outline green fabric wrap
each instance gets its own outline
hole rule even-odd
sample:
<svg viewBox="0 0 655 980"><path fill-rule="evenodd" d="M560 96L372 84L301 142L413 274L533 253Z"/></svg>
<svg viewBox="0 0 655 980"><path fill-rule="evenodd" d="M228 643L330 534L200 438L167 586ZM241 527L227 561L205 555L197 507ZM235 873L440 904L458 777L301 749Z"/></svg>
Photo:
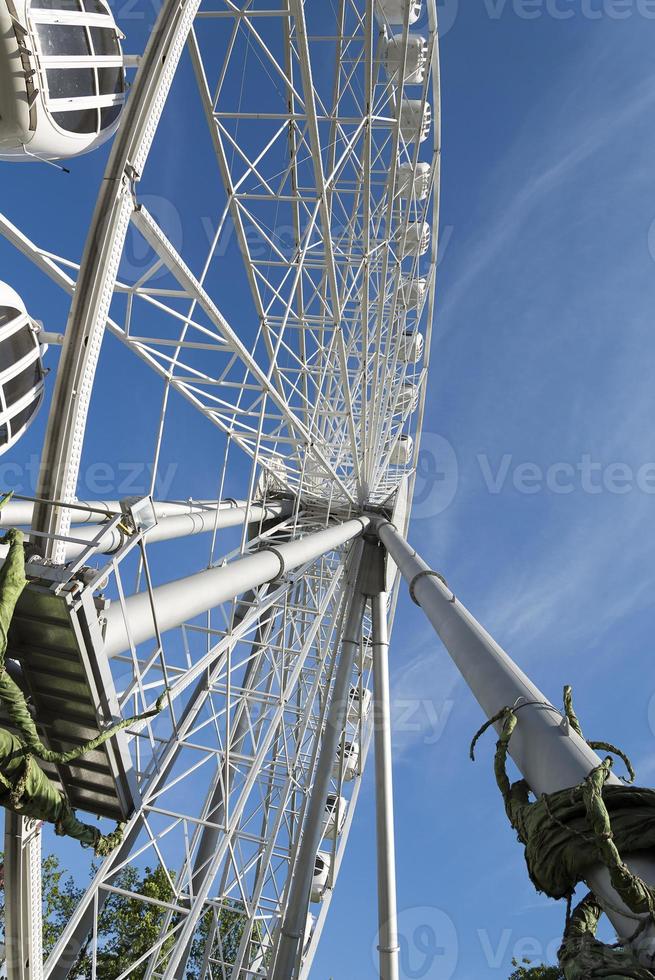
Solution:
<svg viewBox="0 0 655 980"><path fill-rule="evenodd" d="M529 802L527 784L522 780L511 787L510 801L506 808L511 822L525 847L525 856L530 878L537 889L557 900L569 896L591 866L601 861L611 868L617 852L626 853L655 847L655 794L652 790L616 785L604 786L601 798L615 838L604 843L591 831L584 797L586 784L546 796L533 803ZM647 911L644 906L633 911Z"/></svg>
<svg viewBox="0 0 655 980"><path fill-rule="evenodd" d="M56 824L56 833L77 839L85 846L92 846L98 856L106 856L123 840L123 824L118 824L114 832L104 836L97 828L79 821L68 802L39 767L36 758L53 763L67 763L100 746L118 732L137 722L157 715L163 706L168 692L163 693L150 711L123 720L107 729L83 745L66 752L54 752L42 743L23 693L4 668L9 629L16 605L26 584L22 531L10 529L4 539L10 543L9 551L0 569L0 698L5 705L11 720L20 733L21 738L0 727L0 805L27 817ZM0 502L0 509L9 498L8 494Z"/></svg>
<svg viewBox="0 0 655 980"><path fill-rule="evenodd" d="M66 752L58 752L50 750L42 743L22 692L7 672L3 671L0 675L0 698L6 706L9 716L14 724L20 731L25 745L31 754L45 761L64 764L74 760L103 744L116 733L140 721L156 716L162 708L166 698L166 692L159 697L154 708L141 714L127 718L106 729L97 736L82 745Z"/></svg>
<svg viewBox="0 0 655 980"><path fill-rule="evenodd" d="M22 532L11 528L4 537L4 541L10 543L9 551L0 569L0 670L4 670L4 661L7 647L9 627L19 598L27 582L25 575L23 542L24 536ZM0 504L0 508L6 501L6 496Z"/></svg>
<svg viewBox="0 0 655 980"><path fill-rule="evenodd" d="M606 784L614 761L608 757L590 772L579 785L531 801L529 785L523 779L511 784L506 769L510 741L517 724L517 709L505 708L487 722L476 735L471 745L471 759L478 739L491 725L502 722L494 760L495 777L510 821L524 847L529 876L536 889L555 899L570 899L577 884L584 879L590 867L601 863L607 868L615 891L635 915L646 915L632 936L624 937L624 943L637 937L644 923L655 919L655 891L625 865L620 854L655 849L655 791L618 784ZM601 909L591 892L577 908L568 924L559 956L566 980L586 980L590 978L653 980L655 974L636 963L629 949L608 946L596 940L595 933ZM581 726L573 708L571 689L567 686L564 690L565 712L572 729L583 739ZM635 773L627 756L607 742L587 742L592 747L610 751L623 759L632 781Z"/></svg>
<svg viewBox="0 0 655 980"><path fill-rule="evenodd" d="M629 950L612 947L598 941L595 937L597 927L602 911L593 894L589 893L575 909L564 935L563 942L558 952L559 965L567 980L623 980L628 977L632 980L653 980L653 973L637 964Z"/></svg>
<svg viewBox="0 0 655 980"><path fill-rule="evenodd" d="M2 785L1 805L24 816L53 823L61 833L73 837L86 845L95 846L101 831L77 820L69 805L25 749L20 739L4 729L0 729L0 778Z"/></svg>
<svg viewBox="0 0 655 980"><path fill-rule="evenodd" d="M504 721L494 759L495 778L504 800L507 816L524 846L529 875L537 890L557 899L569 897L590 866L602 862L609 870L613 885L634 913L648 912L655 907L655 897L651 889L629 872L619 855L655 847L655 790L622 785L605 785L611 768L611 760L607 759L578 786L543 796L535 802L530 801L530 791L525 779L510 784L506 770L510 740L518 722L515 711L507 707L486 723L473 739L471 757L478 737L493 723ZM573 710L570 688L564 690L565 709L572 728L581 735L581 728Z"/></svg>

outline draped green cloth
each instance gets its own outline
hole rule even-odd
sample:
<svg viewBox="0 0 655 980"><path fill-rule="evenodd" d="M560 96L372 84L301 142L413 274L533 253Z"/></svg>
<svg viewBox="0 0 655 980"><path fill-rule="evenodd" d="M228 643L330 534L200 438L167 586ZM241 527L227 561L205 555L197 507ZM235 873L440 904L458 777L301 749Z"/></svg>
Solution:
<svg viewBox="0 0 655 980"><path fill-rule="evenodd" d="M602 911L594 896L590 891L575 909L566 930L562 945L558 952L559 963L566 980L621 980L626 977L632 980L652 980L653 973L637 963L629 950L609 946L598 941L595 937L597 927Z"/></svg>
<svg viewBox="0 0 655 980"><path fill-rule="evenodd" d="M64 795L60 793L37 763L37 759L55 763L67 763L100 746L119 731L139 721L157 714L164 705L165 692L158 700L154 709L139 715L125 719L102 732L82 746L67 752L56 752L47 748L42 742L22 691L9 675L5 667L8 633L16 605L26 584L22 531L10 529L4 539L10 545L8 554L0 570L0 696L14 725L20 733L20 738L5 729L0 729L0 805L27 817L55 824L57 833L75 838L84 845L93 847L96 854L104 856L121 843L124 828L120 823L112 834L103 835L97 827L79 821ZM9 498L5 497L0 503L0 507Z"/></svg>
<svg viewBox="0 0 655 980"><path fill-rule="evenodd" d="M604 864L607 869L614 889L634 916L648 915L647 921L655 921L655 891L627 867L620 855L655 848L655 790L606 783L614 760L609 756L589 773L580 785L531 800L529 787L525 779L510 784L506 769L510 741L518 720L515 710L507 707L486 723L475 736L471 746L471 759L478 739L491 724L503 722L493 764L496 780L503 798L508 818L524 847L528 873L536 889L556 899L569 899L592 865ZM635 980L653 980L655 973L638 965L629 949L608 946L595 940L596 927L602 910L591 892L577 908L568 924L560 954L560 965L567 980L626 977ZM584 738L573 708L570 687L564 689L565 712L571 727ZM606 742L589 742L590 747L605 749L622 758L632 780L634 773L630 761L620 750ZM637 937L643 923L643 918L631 936L624 937L624 944Z"/></svg>

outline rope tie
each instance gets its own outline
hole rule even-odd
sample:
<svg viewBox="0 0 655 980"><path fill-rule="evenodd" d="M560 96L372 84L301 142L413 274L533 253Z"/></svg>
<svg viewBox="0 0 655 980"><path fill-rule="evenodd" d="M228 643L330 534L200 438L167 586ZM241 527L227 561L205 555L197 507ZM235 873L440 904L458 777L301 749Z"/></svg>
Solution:
<svg viewBox="0 0 655 980"><path fill-rule="evenodd" d="M494 771L510 822L524 845L529 874L536 888L555 898L566 898L567 904L564 940L559 952L560 964L567 980L600 977L628 977L634 980L652 980L654 974L641 968L624 944L633 942L655 918L655 890L629 869L621 857L621 847L628 846L630 850L647 849L655 845L655 792L607 783L613 766L613 756L620 758L626 766L630 784L636 777L628 756L610 743L585 741L593 749L601 748L611 753L589 772L578 786L542 796L535 802L530 802L528 785L523 779L511 785L506 770L510 740L518 722L517 711L529 704L524 702L500 710L479 729L471 742L470 757L474 760L477 741L493 725L503 722L496 748ZM641 917L631 938L613 947L599 942L594 937L601 910L592 892L571 913L571 899L576 886L593 863L601 863L607 868L613 888L635 918ZM574 709L571 687L564 687L564 711L571 728L584 740L581 726Z"/></svg>

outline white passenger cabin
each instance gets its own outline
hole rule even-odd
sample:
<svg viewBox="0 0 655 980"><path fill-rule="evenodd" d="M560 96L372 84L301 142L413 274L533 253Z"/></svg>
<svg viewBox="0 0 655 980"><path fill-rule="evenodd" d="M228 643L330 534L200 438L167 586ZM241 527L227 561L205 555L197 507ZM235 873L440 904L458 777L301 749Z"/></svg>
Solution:
<svg viewBox="0 0 655 980"><path fill-rule="evenodd" d="M396 411L402 415L406 416L413 413L418 406L419 396L419 389L417 385L412 383L406 382L401 385L396 404Z"/></svg>
<svg viewBox="0 0 655 980"><path fill-rule="evenodd" d="M400 336L398 351L398 359L404 363L416 364L420 361L423 355L424 343L423 335L419 332L410 330L405 332Z"/></svg>
<svg viewBox="0 0 655 980"><path fill-rule="evenodd" d="M404 24L405 12L409 6L409 25L412 26L420 18L422 7L422 0L377 0L376 9L377 14L382 23L388 24L392 26L400 26Z"/></svg>
<svg viewBox="0 0 655 980"><path fill-rule="evenodd" d="M432 120L432 110L429 102L424 103L419 99L411 99L403 98L401 102L400 119L400 132L405 143L425 142L430 132Z"/></svg>
<svg viewBox="0 0 655 980"><path fill-rule="evenodd" d="M106 141L117 129L125 98L125 75L119 32L106 0L0 0L0 159L14 161L48 160L69 158L94 149Z"/></svg>
<svg viewBox="0 0 655 980"><path fill-rule="evenodd" d="M316 854L311 890L311 902L316 903L321 902L327 890L331 865L331 856L326 852L320 851Z"/></svg>
<svg viewBox="0 0 655 980"><path fill-rule="evenodd" d="M417 257L426 253L429 247L431 238L431 229L429 223L425 221L409 221L406 228L402 227L397 228L396 236L396 240L401 258L410 257Z"/></svg>
<svg viewBox="0 0 655 980"><path fill-rule="evenodd" d="M355 779L359 774L360 748L358 741L345 741L343 748L343 782L349 782ZM339 751L335 760L333 768L333 776L338 779L341 772L341 751Z"/></svg>
<svg viewBox="0 0 655 980"><path fill-rule="evenodd" d="M5 452L16 443L31 422L42 401L44 392L44 373L42 365L42 349L38 337L38 330L32 321L20 296L7 284L0 282L0 454Z"/></svg>
<svg viewBox="0 0 655 980"><path fill-rule="evenodd" d="M396 192L402 199L420 201L425 200L428 196L431 184L432 168L430 163L423 161L417 163L416 168L410 163L403 163L398 166L396 174Z"/></svg>
<svg viewBox="0 0 655 980"><path fill-rule="evenodd" d="M322 835L323 839L336 839L342 832L346 819L348 802L345 797L334 794L329 794L327 798L323 820Z"/></svg>
<svg viewBox="0 0 655 980"><path fill-rule="evenodd" d="M406 53L404 49L403 34L393 34L386 41L384 47L384 62L387 73L392 81L398 83L404 55L405 67L404 84L423 84L428 66L428 47L427 40L420 35L408 34Z"/></svg>
<svg viewBox="0 0 655 980"><path fill-rule="evenodd" d="M355 724L359 721L360 715L365 720L371 708L372 696L372 692L367 688L360 689L359 685L352 685L350 691L348 703L347 719L350 724Z"/></svg>
<svg viewBox="0 0 655 980"><path fill-rule="evenodd" d="M406 309L417 309L422 303L426 293L428 282L427 278L423 277L403 276L400 283L399 294L399 300L402 306Z"/></svg>
<svg viewBox="0 0 655 980"><path fill-rule="evenodd" d="M401 435L394 445L390 455L390 464L400 466L408 466L411 462L413 458L413 452L414 446L412 437L409 435Z"/></svg>

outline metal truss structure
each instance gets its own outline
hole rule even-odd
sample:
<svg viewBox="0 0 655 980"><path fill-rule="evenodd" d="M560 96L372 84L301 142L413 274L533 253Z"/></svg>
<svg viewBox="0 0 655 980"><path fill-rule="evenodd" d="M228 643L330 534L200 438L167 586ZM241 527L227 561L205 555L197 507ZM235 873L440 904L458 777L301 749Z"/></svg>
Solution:
<svg viewBox="0 0 655 980"><path fill-rule="evenodd" d="M9 980L64 980L83 946L90 951L94 971L101 948L100 914L124 867L160 867L172 896L165 904L132 891L128 897L161 913L161 933L117 977L182 978L193 942L203 937L202 978L307 977L341 866L372 732L373 655L384 658L395 593L394 574L384 572L382 551L369 537L372 513L407 523L422 423L434 304L440 173L439 66L436 1L339 0L334 4L248 0L165 0L138 69L116 134L80 264L58 254L47 231L37 243L8 216L0 216L3 239L72 297L43 448L37 497L13 501L1 520L28 526L40 556L29 566L33 581L22 599L10 650L37 705L44 739L63 747L115 719L147 709L166 690L167 707L158 718L120 733L104 755L50 773L79 807L126 820L124 844L105 859L42 970L38 947L38 838L21 819L7 823L12 913L28 921L9 936ZM99 360L106 334L119 339L124 357L160 383L161 399L152 454L153 489L166 440L183 408L216 434L215 501L155 501L146 521L126 502L77 501L79 471L93 414ZM174 142L181 104L195 106L187 159L202 160L209 236L170 236L147 204L150 182ZM394 921L388 710L386 727L378 741L382 838L381 923ZM252 298L249 311L227 302L236 272L224 253L233 234L241 254L241 286ZM175 537L197 570L178 579L156 549ZM129 235L149 251L150 263L136 276L125 275L122 264ZM393 929L380 939L383 976L397 977ZM171 197L180 214L187 213L191 172ZM57 620L56 657L51 657L39 630ZM379 660L375 695L383 710L389 687ZM225 917L236 923L237 941L226 951ZM76 697L67 690L66 665L76 672ZM39 675L48 668L53 683L39 688Z"/></svg>

